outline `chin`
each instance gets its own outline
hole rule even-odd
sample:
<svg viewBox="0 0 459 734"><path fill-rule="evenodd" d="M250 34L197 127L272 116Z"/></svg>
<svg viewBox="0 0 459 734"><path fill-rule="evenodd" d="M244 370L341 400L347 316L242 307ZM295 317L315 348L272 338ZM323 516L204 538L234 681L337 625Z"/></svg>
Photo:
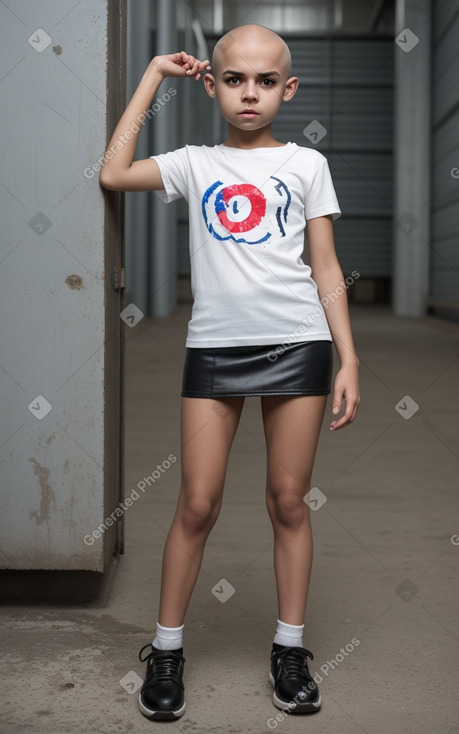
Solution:
<svg viewBox="0 0 459 734"><path fill-rule="evenodd" d="M229 123L234 127L241 130L257 130L262 128L266 126L266 123L258 118L253 120L241 118L237 118L234 120L226 118Z"/></svg>

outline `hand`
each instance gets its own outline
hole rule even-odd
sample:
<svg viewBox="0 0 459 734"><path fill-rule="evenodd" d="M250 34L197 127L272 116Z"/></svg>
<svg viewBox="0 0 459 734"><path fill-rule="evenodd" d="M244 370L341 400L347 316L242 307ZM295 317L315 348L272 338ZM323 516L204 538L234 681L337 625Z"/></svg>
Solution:
<svg viewBox="0 0 459 734"><path fill-rule="evenodd" d="M336 415L340 412L344 398L345 402L345 412L338 420L334 420L330 425L330 430L335 431L350 424L355 419L360 400L359 389L358 370L357 366L348 365L341 368L338 372L335 379L333 395L333 403L332 412Z"/></svg>
<svg viewBox="0 0 459 734"><path fill-rule="evenodd" d="M209 60L201 61L183 51L174 54L158 56L154 57L149 65L153 67L164 77L177 77L194 76L197 82L201 77L201 72L206 71L211 69Z"/></svg>

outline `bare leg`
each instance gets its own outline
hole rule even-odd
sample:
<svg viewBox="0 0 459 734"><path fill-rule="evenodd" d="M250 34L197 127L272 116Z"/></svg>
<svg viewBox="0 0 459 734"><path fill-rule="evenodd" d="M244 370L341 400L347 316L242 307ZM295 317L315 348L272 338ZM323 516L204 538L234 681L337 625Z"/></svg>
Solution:
<svg viewBox="0 0 459 734"><path fill-rule="evenodd" d="M313 557L313 543L309 512L309 508L302 498L309 491L313 464L326 403L326 396L267 396L262 398L262 409L267 451L267 473L266 502L274 532L274 563L277 587L280 620L291 625L303 625Z"/></svg>
<svg viewBox="0 0 459 734"><path fill-rule="evenodd" d="M182 482L176 512L166 541L163 555L159 623L164 626L175 627L182 625L201 564L206 540L219 514L229 454L244 403L243 398L208 399L200 398L182 398L182 419L181 424L182 446L181 450Z"/></svg>

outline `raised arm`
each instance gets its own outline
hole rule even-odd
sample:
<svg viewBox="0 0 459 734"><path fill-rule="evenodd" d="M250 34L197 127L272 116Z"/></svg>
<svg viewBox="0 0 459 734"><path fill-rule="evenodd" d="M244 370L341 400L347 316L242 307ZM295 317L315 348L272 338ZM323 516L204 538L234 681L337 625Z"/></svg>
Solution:
<svg viewBox="0 0 459 734"><path fill-rule="evenodd" d="M105 153L99 179L102 186L109 190L132 191L158 190L164 188L159 168L156 162L150 158L137 161L133 161L139 133L150 106L162 81L167 77L179 77L193 76L197 82L200 78L203 71L209 68L209 61L200 61L184 52L156 57L152 59L128 105L117 125Z"/></svg>
<svg viewBox="0 0 459 734"><path fill-rule="evenodd" d="M358 373L359 360L356 353L351 330L346 293L343 274L337 258L334 244L332 216L328 215L308 220L307 227L312 272L312 276L317 285L319 296L323 306L340 362L340 369L336 376L334 385L332 411L335 416L341 411L343 398L345 402L345 412L341 417L330 424L330 430L336 430L350 424L355 418L360 401Z"/></svg>

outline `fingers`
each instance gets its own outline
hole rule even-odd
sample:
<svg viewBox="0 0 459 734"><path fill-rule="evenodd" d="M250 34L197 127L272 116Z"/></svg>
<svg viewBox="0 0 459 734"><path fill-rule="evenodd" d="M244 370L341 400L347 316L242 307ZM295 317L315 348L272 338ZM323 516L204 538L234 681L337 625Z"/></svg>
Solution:
<svg viewBox="0 0 459 734"><path fill-rule="evenodd" d="M201 77L201 72L205 70L211 69L209 60L200 61L193 56L189 55L184 52L181 52L182 64L182 68L184 68L188 76L195 76L197 82Z"/></svg>
<svg viewBox="0 0 459 734"><path fill-rule="evenodd" d="M345 413L338 419L330 423L330 431L335 431L348 425L354 421L355 419L360 401L360 397L357 395L346 395L344 390L339 390L335 390L333 401L333 413L338 414L341 408L343 400L345 401Z"/></svg>
<svg viewBox="0 0 459 734"><path fill-rule="evenodd" d="M157 67L164 77L172 77L193 76L197 82L202 77L202 73L211 69L210 63L208 59L202 61L183 51L168 55L154 57L153 64Z"/></svg>
<svg viewBox="0 0 459 734"><path fill-rule="evenodd" d="M335 431L340 429L348 425L354 421L356 416L357 410L357 403L355 402L354 404L350 403L351 404L346 403L346 410L342 417L338 421L333 421L330 425L330 430Z"/></svg>
<svg viewBox="0 0 459 734"><path fill-rule="evenodd" d="M355 365L341 367L335 378L333 396L332 413L338 418L330 423L330 430L335 431L344 427L353 422L356 416L360 401L358 373ZM344 413L340 418L337 417L343 407L343 401L345 401L345 408Z"/></svg>

